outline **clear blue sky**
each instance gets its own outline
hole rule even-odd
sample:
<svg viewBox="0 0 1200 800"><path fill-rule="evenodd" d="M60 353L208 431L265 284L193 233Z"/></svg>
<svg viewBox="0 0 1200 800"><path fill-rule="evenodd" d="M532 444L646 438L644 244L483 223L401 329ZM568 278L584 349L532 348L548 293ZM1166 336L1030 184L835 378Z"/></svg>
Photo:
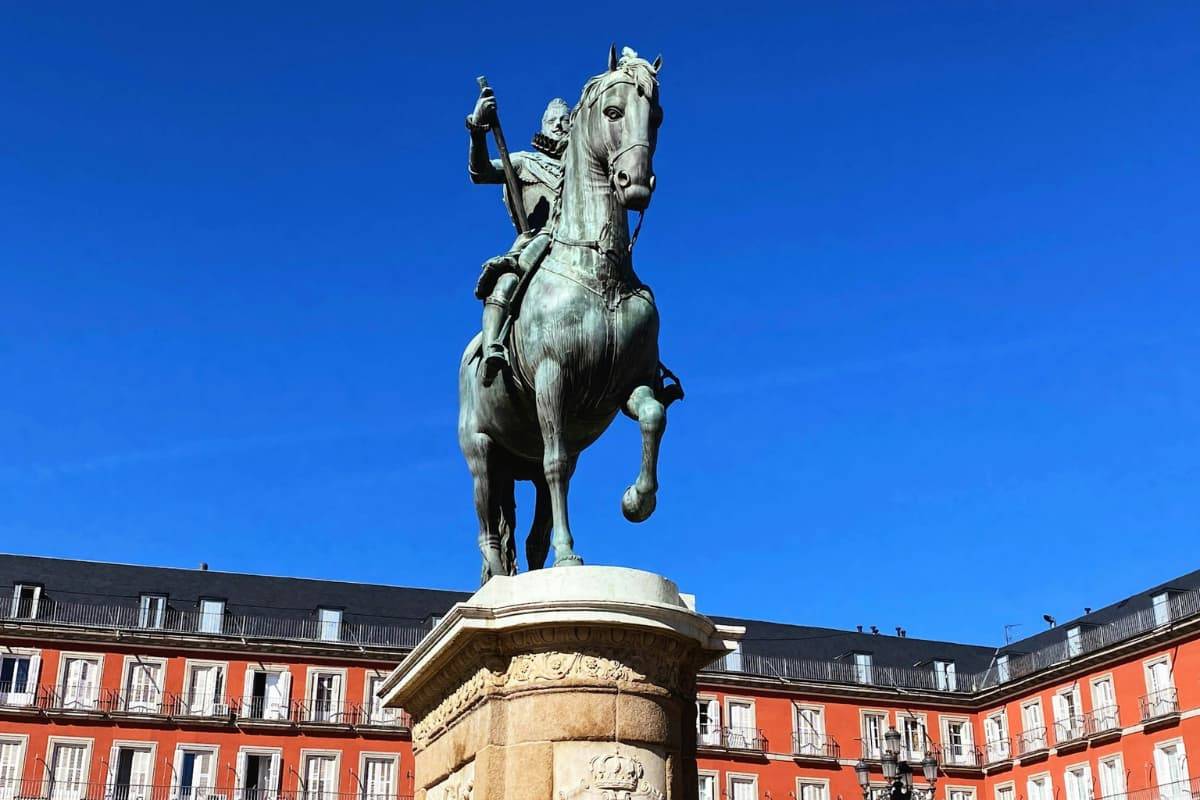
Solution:
<svg viewBox="0 0 1200 800"><path fill-rule="evenodd" d="M479 578L469 480L455 441L456 362L480 315L471 291L479 263L511 240L496 189L468 183L464 124L481 72L495 85L511 142L526 143L549 96L576 98L585 79L603 68L610 40L664 58L658 192L639 243L638 266L661 302L663 358L683 377L689 398L671 410L657 515L639 527L620 517L618 497L637 469L638 433L624 418L582 458L571 495L580 551L590 563L630 565L666 573L697 594L704 611L835 626L903 624L912 635L997 643L1007 622L1033 634L1044 611L1063 619L1199 566L1200 268L1200 8L1194 3L645 3L633 14L544 1L474 8L453 3L222 3L8 4L0 14L0 310L0 531L5 551L456 588L472 588Z"/></svg>

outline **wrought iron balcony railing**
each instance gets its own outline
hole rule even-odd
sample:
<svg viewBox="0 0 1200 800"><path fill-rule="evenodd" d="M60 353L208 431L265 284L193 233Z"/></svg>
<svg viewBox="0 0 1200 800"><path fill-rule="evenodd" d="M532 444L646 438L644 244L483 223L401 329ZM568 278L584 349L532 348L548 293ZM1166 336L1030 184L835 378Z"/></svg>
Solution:
<svg viewBox="0 0 1200 800"><path fill-rule="evenodd" d="M1094 709L1085 716L1085 736L1092 737L1115 731L1119 731L1121 727L1119 709L1117 705L1112 705Z"/></svg>
<svg viewBox="0 0 1200 800"><path fill-rule="evenodd" d="M933 748L943 768L977 769L983 767L983 757L980 749L971 745L959 744L945 744Z"/></svg>
<svg viewBox="0 0 1200 800"><path fill-rule="evenodd" d="M166 712L164 698L161 692L153 693L141 691L133 692L122 692L111 690L105 690L102 694L102 706L108 713L129 714L162 715Z"/></svg>
<svg viewBox="0 0 1200 800"><path fill-rule="evenodd" d="M167 714L174 718L180 718L226 720L231 720L236 716L235 707L230 698L201 697L175 694L170 694L166 703Z"/></svg>
<svg viewBox="0 0 1200 800"><path fill-rule="evenodd" d="M1002 763L1013 759L1013 746L1012 739L1008 737L989 740L985 743L983 750L985 761L989 765Z"/></svg>
<svg viewBox="0 0 1200 800"><path fill-rule="evenodd" d="M99 688L96 684L87 683L83 684L67 684L52 688L43 688L40 693L39 707L48 711L71 712L100 712L104 710L101 700L101 694Z"/></svg>
<svg viewBox="0 0 1200 800"><path fill-rule="evenodd" d="M1110 793L1102 796L1099 800L1195 800L1200 797L1200 777L1193 777L1189 779L1163 783L1137 790Z"/></svg>
<svg viewBox="0 0 1200 800"><path fill-rule="evenodd" d="M1038 727L1024 731L1017 739L1017 747L1018 755L1024 757L1036 753L1047 750L1049 746L1048 735L1047 731L1045 727Z"/></svg>
<svg viewBox="0 0 1200 800"><path fill-rule="evenodd" d="M827 735L808 731L793 733L792 742L792 753L794 757L804 759L837 761L840 757L840 747L836 740Z"/></svg>
<svg viewBox="0 0 1200 800"><path fill-rule="evenodd" d="M766 752L767 742L760 729L743 727L719 727L712 726L699 729L697 736L697 746L704 748L717 748L733 750L744 750Z"/></svg>
<svg viewBox="0 0 1200 800"><path fill-rule="evenodd" d="M1177 690L1173 687L1152 692L1140 698L1141 716L1143 722L1170 716L1179 713L1179 709Z"/></svg>
<svg viewBox="0 0 1200 800"><path fill-rule="evenodd" d="M1086 721L1084 717L1076 715L1058 720L1054 722L1055 744L1060 746L1069 743L1083 740L1086 734Z"/></svg>

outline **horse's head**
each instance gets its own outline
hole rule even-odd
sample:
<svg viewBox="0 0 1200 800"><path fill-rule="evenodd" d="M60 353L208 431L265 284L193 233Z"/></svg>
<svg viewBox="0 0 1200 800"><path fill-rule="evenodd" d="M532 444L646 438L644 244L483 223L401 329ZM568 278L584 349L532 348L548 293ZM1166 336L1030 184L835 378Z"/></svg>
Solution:
<svg viewBox="0 0 1200 800"><path fill-rule="evenodd" d="M586 114L588 131L583 132L596 159L607 166L607 174L619 203L625 208L640 211L648 207L655 185L652 161L658 130L662 120L657 74L662 64L661 56L651 63L641 58L631 49L625 48L618 60L615 45L610 50L608 71L592 79L585 88L578 111Z"/></svg>

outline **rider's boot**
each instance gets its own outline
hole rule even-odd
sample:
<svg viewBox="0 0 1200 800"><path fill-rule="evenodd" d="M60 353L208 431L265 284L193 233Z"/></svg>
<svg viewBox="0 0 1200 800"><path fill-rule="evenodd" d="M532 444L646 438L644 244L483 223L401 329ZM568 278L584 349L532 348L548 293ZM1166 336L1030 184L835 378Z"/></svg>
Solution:
<svg viewBox="0 0 1200 800"><path fill-rule="evenodd" d="M484 304L482 327L483 341L483 360L482 382L485 387L491 385L499 372L509 366L508 355L500 336L501 331L508 312L508 302L489 297Z"/></svg>

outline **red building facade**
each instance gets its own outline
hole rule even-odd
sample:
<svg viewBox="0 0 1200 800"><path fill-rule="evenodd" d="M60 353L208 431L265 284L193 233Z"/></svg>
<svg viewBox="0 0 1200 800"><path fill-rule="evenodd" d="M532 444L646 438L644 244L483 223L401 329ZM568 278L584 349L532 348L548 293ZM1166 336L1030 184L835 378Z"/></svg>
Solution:
<svg viewBox="0 0 1200 800"><path fill-rule="evenodd" d="M0 800L398 800L412 796L410 722L403 712L382 708L373 695L377 683L463 593L9 556L0 556ZM881 788L885 733L895 727L903 756L915 763L931 756L937 760L937 800L1192 800L1200 791L1188 768L1188 751L1200 749L1200 584L1199 571L1003 648L986 648L893 635L724 619L747 629L740 650L700 675L697 714L701 797L705 800L850 800L862 796L859 773Z"/></svg>

